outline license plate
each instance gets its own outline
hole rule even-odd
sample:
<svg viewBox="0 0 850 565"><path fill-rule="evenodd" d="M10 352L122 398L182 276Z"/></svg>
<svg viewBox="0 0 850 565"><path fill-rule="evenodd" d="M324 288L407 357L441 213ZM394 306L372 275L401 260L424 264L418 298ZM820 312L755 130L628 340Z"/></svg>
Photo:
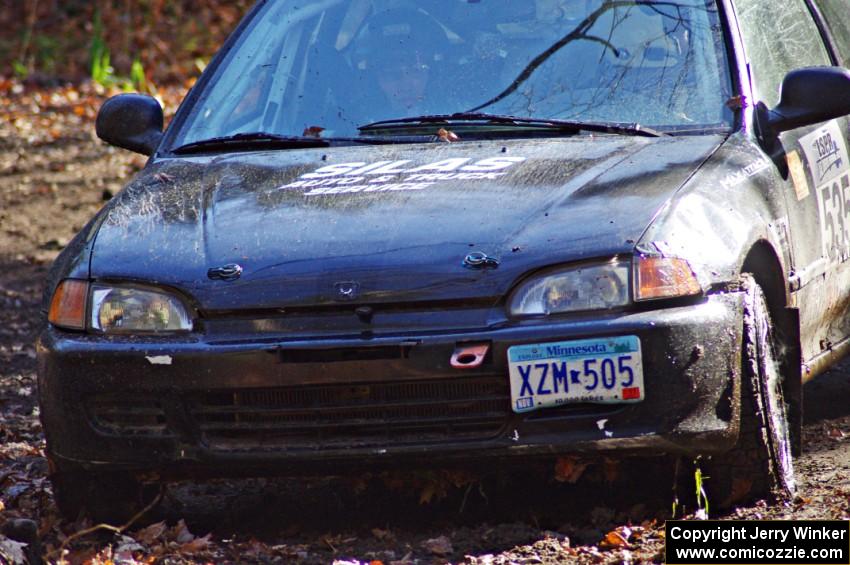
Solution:
<svg viewBox="0 0 850 565"><path fill-rule="evenodd" d="M635 335L618 337L513 346L508 349L509 370L513 411L519 413L570 403L584 402L593 403L632 403L644 400L643 374L640 341Z"/></svg>

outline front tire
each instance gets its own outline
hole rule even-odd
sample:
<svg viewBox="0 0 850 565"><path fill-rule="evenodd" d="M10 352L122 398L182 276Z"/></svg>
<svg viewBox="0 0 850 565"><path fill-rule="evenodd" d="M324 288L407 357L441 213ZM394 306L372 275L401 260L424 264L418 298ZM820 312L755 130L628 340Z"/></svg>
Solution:
<svg viewBox="0 0 850 565"><path fill-rule="evenodd" d="M706 485L710 498L720 501L720 507L727 507L747 499L766 498L777 501L790 499L796 493L787 405L783 393L782 365L778 357L780 342L769 312L765 297L759 285L749 277L745 277L744 325L742 337L740 427L738 442L732 450L712 462Z"/></svg>

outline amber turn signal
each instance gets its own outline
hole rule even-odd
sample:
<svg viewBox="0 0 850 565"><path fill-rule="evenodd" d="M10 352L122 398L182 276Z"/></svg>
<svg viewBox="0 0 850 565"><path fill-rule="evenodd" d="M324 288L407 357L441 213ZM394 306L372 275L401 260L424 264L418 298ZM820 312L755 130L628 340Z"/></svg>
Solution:
<svg viewBox="0 0 850 565"><path fill-rule="evenodd" d="M703 290L687 261L680 258L658 257L637 257L635 268L635 300L645 300L700 295Z"/></svg>
<svg viewBox="0 0 850 565"><path fill-rule="evenodd" d="M57 287L53 295L48 317L49 322L56 326L69 329L84 329L88 288L88 282L68 279L61 282Z"/></svg>

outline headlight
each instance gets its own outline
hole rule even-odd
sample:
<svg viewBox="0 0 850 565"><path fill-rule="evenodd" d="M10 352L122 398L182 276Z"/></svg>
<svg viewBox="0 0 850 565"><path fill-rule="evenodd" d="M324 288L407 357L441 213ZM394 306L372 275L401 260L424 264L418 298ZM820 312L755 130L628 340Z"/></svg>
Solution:
<svg viewBox="0 0 850 565"><path fill-rule="evenodd" d="M582 265L559 269L545 272L521 284L514 292L509 303L509 315L514 316L545 315L587 310L608 309L626 305L629 301L629 282L630 262L614 259L607 263Z"/></svg>
<svg viewBox="0 0 850 565"><path fill-rule="evenodd" d="M193 326L192 319L182 301L174 296L153 290L120 286L116 287L93 283L91 293L91 309L89 328L106 333L118 333L191 331Z"/></svg>

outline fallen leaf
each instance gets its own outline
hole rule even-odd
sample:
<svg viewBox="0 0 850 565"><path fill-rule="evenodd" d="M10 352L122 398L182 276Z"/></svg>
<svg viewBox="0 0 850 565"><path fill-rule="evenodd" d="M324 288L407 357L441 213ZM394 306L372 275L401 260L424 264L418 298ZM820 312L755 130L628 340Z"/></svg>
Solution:
<svg viewBox="0 0 850 565"><path fill-rule="evenodd" d="M251 538L248 542L246 548L241 552L245 555L255 558L268 553L270 549L269 546L261 542L255 538Z"/></svg>
<svg viewBox="0 0 850 565"><path fill-rule="evenodd" d="M423 488L420 494L419 503L423 505L431 503L436 498L440 498L444 497L446 493L444 487L435 481L429 481Z"/></svg>
<svg viewBox="0 0 850 565"><path fill-rule="evenodd" d="M412 558L412 552L409 552L399 560L391 561L389 565L410 565L413 563Z"/></svg>
<svg viewBox="0 0 850 565"><path fill-rule="evenodd" d="M180 544L185 544L194 540L195 536L189 531L185 522L182 518L178 523L169 533L169 538Z"/></svg>
<svg viewBox="0 0 850 565"><path fill-rule="evenodd" d="M373 528L371 531L374 537L381 541L390 540L394 539L394 536L390 530L384 530L377 528Z"/></svg>
<svg viewBox="0 0 850 565"><path fill-rule="evenodd" d="M320 138L322 133L326 129L319 126L311 126L304 129L302 133L303 136L310 137Z"/></svg>
<svg viewBox="0 0 850 565"><path fill-rule="evenodd" d="M143 551L145 548L141 545L133 538L129 536L122 535L119 540L117 546L115 550L116 554L119 553L124 553L129 554L132 558L132 552L137 551Z"/></svg>
<svg viewBox="0 0 850 565"><path fill-rule="evenodd" d="M732 110L738 110L743 108L746 104L746 97L742 95L738 95L740 96L735 96L731 98L726 101L725 105Z"/></svg>
<svg viewBox="0 0 850 565"><path fill-rule="evenodd" d="M459 141L460 138L454 133L444 128L440 128L437 133L438 138L442 141L447 142L454 142Z"/></svg>
<svg viewBox="0 0 850 565"><path fill-rule="evenodd" d="M0 539L0 557L8 559L10 563L25 563L26 561L24 550L27 544L3 538L4 539Z"/></svg>
<svg viewBox="0 0 850 565"><path fill-rule="evenodd" d="M421 543L421 547L430 553L435 555L444 556L451 554L454 551L448 536L439 536L439 537L426 540Z"/></svg>
<svg viewBox="0 0 850 565"><path fill-rule="evenodd" d="M146 545L150 545L161 538L167 530L166 522L162 521L146 527L136 532L135 539Z"/></svg>
<svg viewBox="0 0 850 565"><path fill-rule="evenodd" d="M158 181L164 183L171 183L174 181L174 177L163 172L159 172L154 175L154 178Z"/></svg>
<svg viewBox="0 0 850 565"><path fill-rule="evenodd" d="M555 470L555 474L554 478L559 482L576 483L581 476L589 464L571 457L561 457L556 461Z"/></svg>
<svg viewBox="0 0 850 565"><path fill-rule="evenodd" d="M617 548L630 548L631 546L626 538L621 533L616 530L608 532L599 544L599 546L606 549Z"/></svg>
<svg viewBox="0 0 850 565"><path fill-rule="evenodd" d="M181 553L191 554L206 551L210 548L211 544L210 538L212 534L208 534L205 536L196 538L188 542L181 545L179 549Z"/></svg>

